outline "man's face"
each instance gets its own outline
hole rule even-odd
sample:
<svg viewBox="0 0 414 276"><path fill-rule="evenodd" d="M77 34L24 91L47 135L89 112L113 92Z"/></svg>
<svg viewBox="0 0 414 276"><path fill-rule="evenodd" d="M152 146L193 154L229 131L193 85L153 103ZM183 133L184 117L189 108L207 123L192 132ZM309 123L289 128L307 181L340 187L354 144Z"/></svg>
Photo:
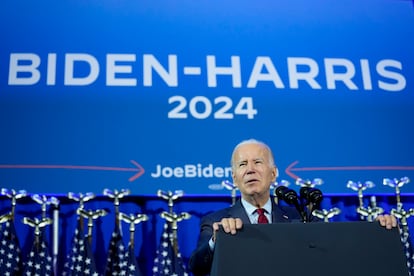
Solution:
<svg viewBox="0 0 414 276"><path fill-rule="evenodd" d="M259 144L246 144L240 146L236 151L233 158L233 165L232 175L234 184L238 187L242 194L250 196L257 194L262 195L266 193L270 194L270 186L276 179L276 168L271 165L269 159L269 153L265 147Z"/></svg>

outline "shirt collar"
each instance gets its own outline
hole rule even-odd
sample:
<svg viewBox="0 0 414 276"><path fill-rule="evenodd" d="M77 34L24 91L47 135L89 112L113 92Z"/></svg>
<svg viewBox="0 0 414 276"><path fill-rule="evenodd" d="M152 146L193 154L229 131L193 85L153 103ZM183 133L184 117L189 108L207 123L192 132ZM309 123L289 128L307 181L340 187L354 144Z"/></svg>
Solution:
<svg viewBox="0 0 414 276"><path fill-rule="evenodd" d="M257 208L258 207L251 204L247 201L245 199L241 198L242 204L243 205L245 209L248 214L253 214L256 210ZM269 198L268 200L262 208L269 214L271 214L272 208L271 199Z"/></svg>

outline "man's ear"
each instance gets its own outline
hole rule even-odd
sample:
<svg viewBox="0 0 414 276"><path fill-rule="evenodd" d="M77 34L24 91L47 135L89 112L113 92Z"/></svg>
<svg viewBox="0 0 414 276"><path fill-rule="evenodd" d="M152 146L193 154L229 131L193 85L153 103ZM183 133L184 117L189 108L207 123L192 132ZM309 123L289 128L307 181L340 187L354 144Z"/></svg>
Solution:
<svg viewBox="0 0 414 276"><path fill-rule="evenodd" d="M278 178L279 174L278 168L275 168L274 172L273 170L274 178L276 180Z"/></svg>

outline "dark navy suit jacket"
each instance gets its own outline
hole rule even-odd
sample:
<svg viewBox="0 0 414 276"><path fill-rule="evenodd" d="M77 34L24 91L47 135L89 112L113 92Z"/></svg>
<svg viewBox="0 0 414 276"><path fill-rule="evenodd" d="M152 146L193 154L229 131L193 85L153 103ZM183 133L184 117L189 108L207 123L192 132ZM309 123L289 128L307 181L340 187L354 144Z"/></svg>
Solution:
<svg viewBox="0 0 414 276"><path fill-rule="evenodd" d="M215 212L207 215L202 218L200 224L201 225L199 239L197 244L197 248L193 251L189 261L189 268L192 273L197 276L208 275L210 272L213 259L213 253L209 246L209 241L213 234L213 230L212 226L214 222L218 222L223 218L240 218L244 224L251 224L247 213L242 205L240 198L233 206ZM285 223L295 221L300 221L300 215L296 208L288 206L281 206L275 203L272 197L272 223Z"/></svg>

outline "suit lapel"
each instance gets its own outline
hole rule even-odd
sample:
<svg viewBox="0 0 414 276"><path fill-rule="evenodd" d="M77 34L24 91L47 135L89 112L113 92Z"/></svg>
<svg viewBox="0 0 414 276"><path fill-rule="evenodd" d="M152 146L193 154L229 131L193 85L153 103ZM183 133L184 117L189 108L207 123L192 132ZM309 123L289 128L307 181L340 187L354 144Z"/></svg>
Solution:
<svg viewBox="0 0 414 276"><path fill-rule="evenodd" d="M278 222L289 222L290 220L290 219L286 211L282 210L274 201L272 197L272 215L273 223Z"/></svg>
<svg viewBox="0 0 414 276"><path fill-rule="evenodd" d="M235 218L240 218L244 224L249 224L251 223L249 218L242 204L240 199L238 199L234 205L229 209L229 216Z"/></svg>

